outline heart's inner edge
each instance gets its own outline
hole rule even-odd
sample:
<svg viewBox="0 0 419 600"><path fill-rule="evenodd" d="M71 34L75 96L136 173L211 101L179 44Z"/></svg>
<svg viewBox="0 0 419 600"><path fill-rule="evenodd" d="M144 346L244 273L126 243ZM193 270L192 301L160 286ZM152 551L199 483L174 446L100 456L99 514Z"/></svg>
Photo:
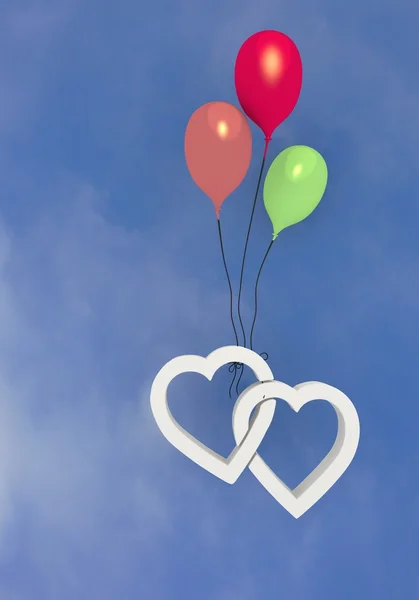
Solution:
<svg viewBox="0 0 419 600"><path fill-rule="evenodd" d="M281 491L289 494L295 501L302 500L306 493L314 488L318 487L320 492L319 497L332 487L344 472L349 465L355 455L358 442L350 453L350 460L345 456L342 455L342 448L350 443L347 433L346 422L345 416L340 407L330 400L319 397L314 397L303 401L298 398L290 399L284 398L280 396L275 396L275 399L282 400L287 403L289 407L297 413L306 405L312 402L323 400L331 404L337 416L338 424L335 440L328 452L313 470L293 489L289 488L279 477L263 459L261 455L257 452L249 464L249 467L253 474L260 480L259 475L254 473L253 464L255 462L256 472L260 468L268 472L269 481L267 486L263 483L266 488L270 488L280 486ZM335 465L335 472L333 477L322 483L327 472ZM349 401L353 409L353 404Z"/></svg>

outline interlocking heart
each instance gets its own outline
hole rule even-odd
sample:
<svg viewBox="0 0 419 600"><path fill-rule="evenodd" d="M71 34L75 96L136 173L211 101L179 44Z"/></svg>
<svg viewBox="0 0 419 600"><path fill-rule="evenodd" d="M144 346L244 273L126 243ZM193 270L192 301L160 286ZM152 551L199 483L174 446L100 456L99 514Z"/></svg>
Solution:
<svg viewBox="0 0 419 600"><path fill-rule="evenodd" d="M265 488L289 513L298 518L314 505L336 482L349 466L355 455L359 443L360 427L357 411L347 396L332 386L318 382L308 382L292 387L275 380L271 370L265 360L251 350L238 346L227 346L216 350L206 357L191 355L180 356L169 361L158 373L152 385L150 398L152 413L160 430L169 442L181 452L201 467L228 483L233 484L247 467ZM172 415L168 406L167 393L170 382L179 375L188 372L198 373L211 380L218 369L224 365L235 362L242 363L253 371L258 381L247 388L238 398L233 409L232 425L236 445L227 460L203 444L179 425ZM261 458L257 451L273 419L276 405L276 399L284 399L296 413L306 404L315 400L326 400L334 407L338 418L338 429L334 445L327 455L308 477L293 490L289 489Z"/></svg>

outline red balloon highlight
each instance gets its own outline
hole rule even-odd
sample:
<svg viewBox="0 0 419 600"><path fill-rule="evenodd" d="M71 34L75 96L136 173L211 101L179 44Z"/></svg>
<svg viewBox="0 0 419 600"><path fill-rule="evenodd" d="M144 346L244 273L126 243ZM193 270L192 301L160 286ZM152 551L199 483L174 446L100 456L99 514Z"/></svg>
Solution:
<svg viewBox="0 0 419 600"><path fill-rule="evenodd" d="M196 184L213 202L218 220L221 207L224 201L242 182L249 168L252 151L252 138L249 124L244 114L237 107L225 102L210 102L197 109L190 118L186 129L184 144L186 162L191 176Z"/></svg>
<svg viewBox="0 0 419 600"><path fill-rule="evenodd" d="M302 62L297 46L289 37L282 33L272 30L265 30L257 33L248 38L241 47L237 56L235 66L235 84L237 96L243 110L247 115L264 133L268 143L274 131L290 114L294 109L300 94L302 83Z"/></svg>

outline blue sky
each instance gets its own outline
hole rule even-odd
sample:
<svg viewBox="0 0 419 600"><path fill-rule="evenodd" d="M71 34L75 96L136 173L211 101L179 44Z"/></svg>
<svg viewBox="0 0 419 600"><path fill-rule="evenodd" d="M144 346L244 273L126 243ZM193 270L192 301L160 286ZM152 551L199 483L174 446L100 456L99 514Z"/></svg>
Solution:
<svg viewBox="0 0 419 600"><path fill-rule="evenodd" d="M44 0L0 4L0 319L0 600L135 600L248 600L295 597L304 600L418 597L417 540L419 532L418 421L419 257L417 171L419 82L416 70L418 6L410 0L337 3L331 0L187 2ZM260 284L260 311L254 340L258 351L268 351L274 376L292 385L309 380L325 381L345 391L356 405L361 421L361 441L355 461L334 488L300 520L294 520L266 493L247 470L233 487L222 483L177 453L163 438L151 418L148 395L151 381L164 362L181 353L205 354L234 340L228 316L228 295L220 256L212 204L194 185L184 164L183 135L189 116L199 105L215 99L236 103L232 71L237 50L248 36L263 28L283 30L299 45L304 67L303 90L296 110L276 132L270 148L269 161L290 144L308 144L322 153L328 163L330 180L325 197L310 218L280 235L269 257ZM327 452L334 439L336 422L332 409L320 402L296 415L281 403L260 452L287 483L296 485ZM189 374L173 383L171 407L183 426L225 455L233 445L228 373L222 371L211 384ZM236 289L242 248L263 146L263 135L252 125L255 154L245 183L226 201L222 215L227 256ZM259 202L251 238L243 311L249 324L254 276L271 237L270 223Z"/></svg>

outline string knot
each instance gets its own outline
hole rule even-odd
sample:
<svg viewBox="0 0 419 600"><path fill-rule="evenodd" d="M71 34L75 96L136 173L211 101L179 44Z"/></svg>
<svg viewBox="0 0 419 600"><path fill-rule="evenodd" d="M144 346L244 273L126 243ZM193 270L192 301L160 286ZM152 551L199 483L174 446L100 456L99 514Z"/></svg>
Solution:
<svg viewBox="0 0 419 600"><path fill-rule="evenodd" d="M236 361L229 364L229 372L234 374L231 384L230 383L229 393L230 399L232 396L232 390L238 371L240 371L240 375L236 383L236 392L238 395L238 386L242 377L244 364Z"/></svg>

